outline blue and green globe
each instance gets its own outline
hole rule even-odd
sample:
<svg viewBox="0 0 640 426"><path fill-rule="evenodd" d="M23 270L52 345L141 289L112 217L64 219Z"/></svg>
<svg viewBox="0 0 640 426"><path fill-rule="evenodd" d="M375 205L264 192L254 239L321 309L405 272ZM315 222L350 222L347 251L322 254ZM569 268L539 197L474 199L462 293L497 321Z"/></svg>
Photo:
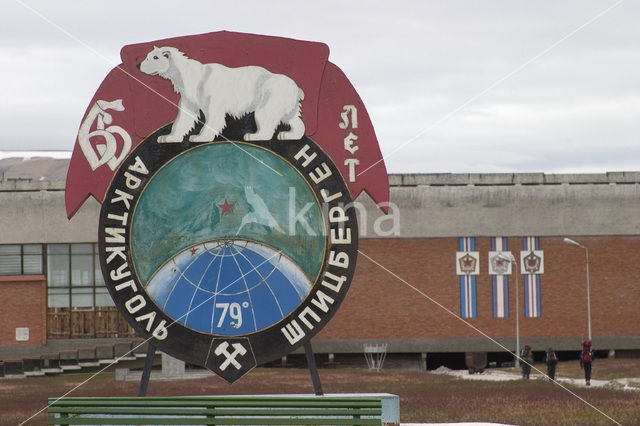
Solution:
<svg viewBox="0 0 640 426"><path fill-rule="evenodd" d="M146 287L147 293L167 314L190 328L220 335L231 335L246 334L264 329L279 321L299 305L308 293L313 284L296 264L279 251L265 245L241 240L219 240L191 247L177 254L156 273Z"/></svg>
<svg viewBox="0 0 640 426"><path fill-rule="evenodd" d="M151 299L170 317L189 328L205 333L230 336L254 333L276 324L290 314L306 297L321 271L325 256L326 232L320 204L308 183L285 159L266 149L247 144L222 142L200 145L177 156L158 171L147 185L134 212L131 230L131 252L136 272Z"/></svg>

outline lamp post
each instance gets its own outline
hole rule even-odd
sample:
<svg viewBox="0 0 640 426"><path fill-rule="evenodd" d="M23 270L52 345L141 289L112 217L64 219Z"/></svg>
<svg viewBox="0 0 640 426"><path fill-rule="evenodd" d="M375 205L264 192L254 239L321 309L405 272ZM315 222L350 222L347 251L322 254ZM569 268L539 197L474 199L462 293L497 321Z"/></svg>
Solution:
<svg viewBox="0 0 640 426"><path fill-rule="evenodd" d="M516 302L516 342L515 359L514 363L516 368L519 368L520 364L519 359L520 337L519 339L519 305L518 274L518 270L516 260L511 252L500 252L496 257L502 260L509 262L514 265L516 278L515 280Z"/></svg>
<svg viewBox="0 0 640 426"><path fill-rule="evenodd" d="M591 323L590 300L590 289L589 266L589 252L587 247L569 238L564 237L563 242L572 245L585 249L586 257L586 278L587 300L587 306L588 328L588 338L591 342L592 337L591 328Z"/></svg>

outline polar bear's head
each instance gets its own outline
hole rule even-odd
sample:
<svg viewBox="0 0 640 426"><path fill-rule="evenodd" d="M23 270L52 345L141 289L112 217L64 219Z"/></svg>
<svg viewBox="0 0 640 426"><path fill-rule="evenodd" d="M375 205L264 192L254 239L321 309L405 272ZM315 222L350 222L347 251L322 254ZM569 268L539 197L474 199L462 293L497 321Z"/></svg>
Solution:
<svg viewBox="0 0 640 426"><path fill-rule="evenodd" d="M164 75L169 69L171 67L172 59L176 57L183 56L179 50L173 47L158 47L154 46L143 61L137 67L143 72L150 75Z"/></svg>

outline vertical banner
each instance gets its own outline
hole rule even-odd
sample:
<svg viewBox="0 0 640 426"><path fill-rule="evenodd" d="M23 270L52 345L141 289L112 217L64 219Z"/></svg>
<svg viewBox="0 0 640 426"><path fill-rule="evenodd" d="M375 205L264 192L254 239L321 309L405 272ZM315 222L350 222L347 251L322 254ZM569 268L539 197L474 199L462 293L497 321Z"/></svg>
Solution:
<svg viewBox="0 0 640 426"><path fill-rule="evenodd" d="M537 318L541 316L541 276L544 272L544 260L543 251L540 250L539 237L523 237L523 249L520 254L520 259L522 275L524 279L525 311L525 317Z"/></svg>
<svg viewBox="0 0 640 426"><path fill-rule="evenodd" d="M456 254L456 272L460 277L460 296L461 318L474 318L477 316L476 303L476 275L480 273L479 262L479 252L475 251L475 237L459 237L459 250Z"/></svg>
<svg viewBox="0 0 640 426"><path fill-rule="evenodd" d="M507 237L491 237L491 250L489 253L489 273L492 277L493 313L493 318L505 318L509 316L508 302L509 298L508 283L508 277L512 272L511 262L502 258L505 257L509 258L510 254L508 251Z"/></svg>

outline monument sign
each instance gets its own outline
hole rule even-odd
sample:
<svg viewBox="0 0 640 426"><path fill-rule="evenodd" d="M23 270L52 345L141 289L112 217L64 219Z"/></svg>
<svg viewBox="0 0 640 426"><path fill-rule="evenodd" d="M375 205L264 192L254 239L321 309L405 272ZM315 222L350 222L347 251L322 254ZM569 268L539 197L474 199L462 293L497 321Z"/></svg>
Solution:
<svg viewBox="0 0 640 426"><path fill-rule="evenodd" d="M237 33L220 32L125 46L121 51L122 63L111 71L99 87L81 123L68 174L65 205L70 218L90 195L102 204L98 229L100 262L105 281L115 304L138 334L163 351L188 363L204 366L232 383L258 364L274 361L308 342L329 321L344 298L354 274L357 255L358 229L353 200L364 190L380 205L388 205L388 179L371 121L358 95L339 68L328 61L328 48L325 44Z"/></svg>

